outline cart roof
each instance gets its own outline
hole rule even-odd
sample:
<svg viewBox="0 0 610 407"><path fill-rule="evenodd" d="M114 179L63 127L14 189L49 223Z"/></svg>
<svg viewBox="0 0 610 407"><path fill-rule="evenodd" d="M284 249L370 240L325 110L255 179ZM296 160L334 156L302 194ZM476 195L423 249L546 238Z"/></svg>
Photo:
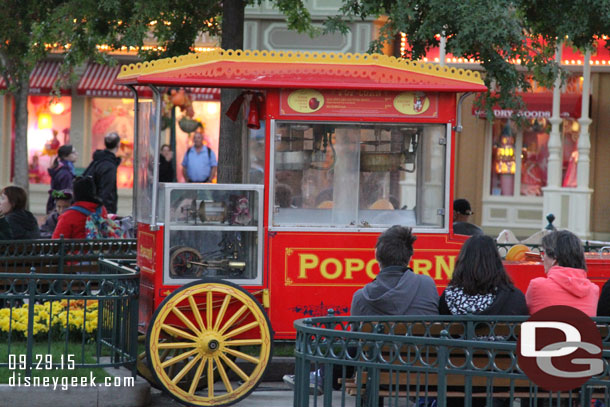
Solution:
<svg viewBox="0 0 610 407"><path fill-rule="evenodd" d="M322 53L311 52L228 50L216 50L205 53L192 54L123 66L116 80L117 84L204 87L229 87L262 89L271 88L359 89L407 91L405 90L447 92L485 91L486 89L479 73L474 71L440 66L438 64L417 62L376 54Z"/></svg>

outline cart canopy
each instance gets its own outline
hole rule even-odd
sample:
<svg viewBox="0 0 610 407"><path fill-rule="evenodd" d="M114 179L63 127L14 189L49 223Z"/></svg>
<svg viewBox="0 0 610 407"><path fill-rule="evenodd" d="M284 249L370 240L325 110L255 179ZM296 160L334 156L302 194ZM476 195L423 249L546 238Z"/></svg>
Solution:
<svg viewBox="0 0 610 407"><path fill-rule="evenodd" d="M263 89L268 88L294 88L343 89L452 92L483 91L487 90L479 73L474 71L441 66L433 63L415 62L377 54L251 51L247 50L216 50L205 53L188 55L123 66L115 83L126 85L144 85L210 87L230 87Z"/></svg>

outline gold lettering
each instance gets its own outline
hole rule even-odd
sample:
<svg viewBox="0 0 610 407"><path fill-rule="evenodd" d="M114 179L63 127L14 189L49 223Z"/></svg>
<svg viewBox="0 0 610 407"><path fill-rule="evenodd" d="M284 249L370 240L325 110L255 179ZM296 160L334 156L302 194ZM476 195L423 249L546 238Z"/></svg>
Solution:
<svg viewBox="0 0 610 407"><path fill-rule="evenodd" d="M445 256L437 255L435 258L436 267L435 268L435 275L434 280L443 280L442 272L444 272L448 280L450 280L454 269L456 256L447 256L449 260L449 264L445 260Z"/></svg>
<svg viewBox="0 0 610 407"><path fill-rule="evenodd" d="M372 258L374 259L369 260L366 265L366 273L368 277L372 280L376 278L376 274L373 271L373 266L377 264L377 263L376 259Z"/></svg>
<svg viewBox="0 0 610 407"><path fill-rule="evenodd" d="M153 259L152 252L152 248L147 248L140 246L140 256L144 258L152 261Z"/></svg>
<svg viewBox="0 0 610 407"><path fill-rule="evenodd" d="M339 277L342 273L343 269L341 262L337 259L333 258L328 258L323 260L320 266L320 272L323 277L327 279L335 279ZM335 269L334 273L330 273L326 270L329 263L333 264L335 265Z"/></svg>
<svg viewBox="0 0 610 407"><path fill-rule="evenodd" d="M298 279L306 279L307 277L306 271L314 268L318 266L319 262L319 257L314 254L303 254L299 253L299 260L300 262Z"/></svg>
<svg viewBox="0 0 610 407"><path fill-rule="evenodd" d="M354 258L345 258L345 265L346 263L345 272L345 279L353 279L352 273L355 272L363 270L365 265L364 261L362 259Z"/></svg>
<svg viewBox="0 0 610 407"><path fill-rule="evenodd" d="M424 259L413 259L413 269L415 273L420 274L425 274L431 277L430 272L432 268L432 263L430 260Z"/></svg>

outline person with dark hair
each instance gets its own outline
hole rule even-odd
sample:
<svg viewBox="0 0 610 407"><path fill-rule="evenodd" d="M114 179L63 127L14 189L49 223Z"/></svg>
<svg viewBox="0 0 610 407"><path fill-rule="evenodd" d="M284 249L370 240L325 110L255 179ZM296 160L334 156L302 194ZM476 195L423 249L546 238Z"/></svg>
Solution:
<svg viewBox="0 0 610 407"><path fill-rule="evenodd" d="M376 246L375 255L381 271L374 280L355 292L352 299L351 310L351 315L357 316L372 315L437 315L439 296L433 279L426 275L415 274L408 266L410 260L413 254L413 244L416 239L410 228L394 225L379 236Z"/></svg>
<svg viewBox="0 0 610 407"><path fill-rule="evenodd" d="M161 151L159 161L159 182L176 182L175 171L172 162L174 153L173 152L168 144L161 145Z"/></svg>
<svg viewBox="0 0 610 407"><path fill-rule="evenodd" d="M412 234L411 228L394 225L379 236L376 245L375 256L380 268L380 272L374 280L355 292L352 299L351 310L351 315L356 316L391 315L438 315L438 306L439 296L433 279L426 275L415 274L408 266L413 253L413 244L418 238ZM309 386L310 394L323 394L323 385L324 369L310 372ZM290 386L294 387L295 375L283 375L283 381ZM335 385L340 374L335 368L332 373ZM354 348L348 347L348 352L354 352Z"/></svg>
<svg viewBox="0 0 610 407"><path fill-rule="evenodd" d="M487 315L529 315L524 294L516 288L505 270L493 238L483 235L474 235L467 240L462 247L457 259L451 280L441 296L439 303L439 314L446 315L478 314Z"/></svg>
<svg viewBox="0 0 610 407"><path fill-rule="evenodd" d="M8 238L17 239L36 239L40 238L40 232L37 220L31 212L26 210L27 198L27 193L23 188L16 186L7 186L0 192L0 217L4 218L9 226L11 236Z"/></svg>
<svg viewBox="0 0 610 407"><path fill-rule="evenodd" d="M71 206L72 202L72 190L68 189L57 191L53 190L52 195L55 202L55 207L53 211L48 215L46 220L44 224L40 227L40 232L41 238L51 238L56 227L58 222L59 216L67 209Z"/></svg>
<svg viewBox="0 0 610 407"><path fill-rule="evenodd" d="M54 191L71 190L75 175L74 168L74 163L78 156L76 151L72 145L67 144L59 147L58 154L48 172L51 178L49 196L46 207L47 214L53 211L55 204L54 198L51 193Z"/></svg>
<svg viewBox="0 0 610 407"><path fill-rule="evenodd" d="M121 161L120 157L116 156L120 146L120 137L117 133L113 132L106 135L104 139L105 146L105 150L96 150L93 155L93 160L82 175L85 176L91 176L95 184L98 195L108 212L116 214L118 198L117 191L117 169Z"/></svg>
<svg viewBox="0 0 610 407"><path fill-rule="evenodd" d="M469 201L465 199L456 199L453 203L453 230L454 234L467 235L471 236L474 235L483 234L482 229L475 225L469 222L469 219L473 214Z"/></svg>
<svg viewBox="0 0 610 407"><path fill-rule="evenodd" d="M100 199L96 194L96 187L92 177L87 176L83 177L77 177L74 181L74 188L73 192L74 202L72 206L66 210L59 217L57 225L51 238L56 239L63 237L67 239L83 239L87 237L87 233L85 224L87 219L87 214L72 208L76 206L83 208L87 211L93 212L103 204ZM101 212L101 217L107 218L107 210L102 205Z"/></svg>
<svg viewBox="0 0 610 407"><path fill-rule="evenodd" d="M598 303L597 308L597 316L610 316L610 279L603 285L601 292Z"/></svg>
<svg viewBox="0 0 610 407"><path fill-rule="evenodd" d="M596 316L599 293L599 287L587 278L587 271L582 242L577 236L566 230L552 232L543 237L540 252L542 256L546 277L535 278L530 281L526 294L526 300L531 315L544 308L555 305L563 305L577 308L589 316Z"/></svg>

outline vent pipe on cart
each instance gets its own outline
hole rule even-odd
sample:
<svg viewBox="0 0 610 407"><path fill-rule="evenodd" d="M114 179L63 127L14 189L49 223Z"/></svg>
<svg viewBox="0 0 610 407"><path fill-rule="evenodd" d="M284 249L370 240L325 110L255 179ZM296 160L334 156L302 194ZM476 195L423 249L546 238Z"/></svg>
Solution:
<svg viewBox="0 0 610 407"><path fill-rule="evenodd" d="M463 94L459 97L457 109L456 124L452 129L456 132L461 133L463 129L462 124L462 115L461 117L462 109L462 104L465 99L466 98L471 95L475 93L473 92L467 92Z"/></svg>

